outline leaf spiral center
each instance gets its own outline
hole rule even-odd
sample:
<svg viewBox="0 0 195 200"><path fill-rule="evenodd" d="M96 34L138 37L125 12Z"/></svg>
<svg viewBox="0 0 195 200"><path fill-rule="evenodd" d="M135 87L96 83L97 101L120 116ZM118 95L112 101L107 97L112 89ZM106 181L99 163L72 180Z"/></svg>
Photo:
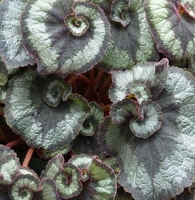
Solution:
<svg viewBox="0 0 195 200"><path fill-rule="evenodd" d="M65 23L69 29L71 33L75 36L81 36L85 34L89 27L89 25L88 21L85 17L81 16L78 16L70 14L71 15L67 15L64 20Z"/></svg>

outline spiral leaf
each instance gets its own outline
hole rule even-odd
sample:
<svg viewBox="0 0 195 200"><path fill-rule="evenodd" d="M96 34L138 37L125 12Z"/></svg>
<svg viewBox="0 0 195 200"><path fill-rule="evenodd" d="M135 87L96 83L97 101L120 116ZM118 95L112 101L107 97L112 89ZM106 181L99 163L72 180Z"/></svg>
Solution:
<svg viewBox="0 0 195 200"><path fill-rule="evenodd" d="M19 160L16 156L16 153L12 150L7 147L0 145L0 184L7 185L11 183L12 181L12 180L18 172L21 166L19 162Z"/></svg>
<svg viewBox="0 0 195 200"><path fill-rule="evenodd" d="M63 100L67 100L67 98L71 92L72 90L72 89L69 83L66 82L59 78L55 77L48 77L43 92L43 99L48 105L53 107L57 107L63 97Z"/></svg>
<svg viewBox="0 0 195 200"><path fill-rule="evenodd" d="M9 191L9 195L11 199L12 200L20 199L23 200L27 200L32 199L33 195L33 192L39 191L41 189L39 185L39 179L38 179L33 176L29 174L25 175L18 175L14 180L11 186L10 187Z"/></svg>
<svg viewBox="0 0 195 200"><path fill-rule="evenodd" d="M77 17L73 15L69 15L65 17L65 23L69 29L71 33L75 36L81 36L85 34L89 27L89 23L88 23L87 19L83 18L85 17L79 16Z"/></svg>
<svg viewBox="0 0 195 200"><path fill-rule="evenodd" d="M105 164L95 156L91 157L87 155L78 155L80 156L75 156L70 159L69 162L73 164L78 167L78 168L87 172L87 176L84 175L83 179L84 179L83 185L83 189L79 196L81 200L82 199L87 199L106 200L110 200L114 198L116 193L116 181L115 177L114 170L109 167L109 166Z"/></svg>
<svg viewBox="0 0 195 200"><path fill-rule="evenodd" d="M94 135L98 126L100 122L101 121L102 121L104 117L102 108L95 102L90 102L89 104L91 108L91 112L89 116L86 119L83 124L83 126L80 133L85 136L90 136Z"/></svg>
<svg viewBox="0 0 195 200"><path fill-rule="evenodd" d="M95 4L83 2L75 2L72 0L56 0L50 1L36 0L34 1L28 1L25 11L23 13L21 20L21 30L25 47L35 56L38 61L38 71L42 73L51 73L55 72L65 76L71 73L75 73L79 74L85 72L90 69L101 60L107 48L110 36L110 26L106 17L102 9Z"/></svg>
<svg viewBox="0 0 195 200"><path fill-rule="evenodd" d="M82 184L80 180L81 178L79 169L77 167L70 163L66 163L65 165L64 163L63 169L59 169L61 170L56 174L54 179L56 183L56 185L61 197L66 199L79 195L82 190Z"/></svg>
<svg viewBox="0 0 195 200"><path fill-rule="evenodd" d="M131 119L129 125L131 130L135 135L137 137L146 139L147 138L157 131L161 126L162 124L163 116L162 114L160 105L154 102L146 102L144 101L141 105L140 110L140 114L138 117Z"/></svg>
<svg viewBox="0 0 195 200"><path fill-rule="evenodd" d="M146 17L144 10L143 4L143 0L114 0L112 6L110 14L111 20L111 39L108 48L104 57L102 61L104 69L111 70L116 70L120 69L122 70L126 69L130 69L136 64L140 62L153 61L158 61L158 53L155 46L154 40L151 33L150 28L147 22Z"/></svg>
<svg viewBox="0 0 195 200"><path fill-rule="evenodd" d="M21 136L30 146L37 148L42 148L48 151L62 149L68 146L79 133L82 127L83 122L90 112L90 109L85 99L75 93L68 96L66 101L60 101L58 104L59 98L65 94L63 90L65 85L61 81L57 81L55 77L51 78L51 76L42 76L34 70L27 70L27 71L13 78L10 82L10 86L7 92L7 96L5 102L5 113L7 122L13 130L15 132ZM57 99L53 98L51 101L51 95L55 96L57 93ZM49 88L49 93L45 90L42 88ZM54 107L57 102L58 106ZM51 107L47 104L53 105ZM47 83L49 78L49 84Z"/></svg>
<svg viewBox="0 0 195 200"><path fill-rule="evenodd" d="M130 0L114 0L112 4L110 16L113 21L118 22L123 26L125 27L126 26L131 22L130 13L128 12L129 10L130 4Z"/></svg>

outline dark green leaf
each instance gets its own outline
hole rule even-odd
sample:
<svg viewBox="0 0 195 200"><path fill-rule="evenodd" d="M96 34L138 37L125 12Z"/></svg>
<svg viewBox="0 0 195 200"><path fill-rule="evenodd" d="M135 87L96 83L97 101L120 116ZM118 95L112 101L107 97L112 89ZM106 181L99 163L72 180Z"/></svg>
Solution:
<svg viewBox="0 0 195 200"><path fill-rule="evenodd" d="M111 23L111 38L108 49L103 59L104 69L112 70L119 69L123 70L125 69L129 69L136 64L140 62L153 61L158 61L158 55L152 35L148 24L146 19L146 15L143 8L143 0L130 0L132 1L119 0L113 1L112 9L110 15L112 20L115 19Z"/></svg>
<svg viewBox="0 0 195 200"><path fill-rule="evenodd" d="M103 120L104 116L103 109L95 102L90 102L89 105L91 108L91 112L90 114L86 119L83 124L83 126L80 133L83 135L87 136L91 136L95 134L100 122Z"/></svg>
<svg viewBox="0 0 195 200"><path fill-rule="evenodd" d="M194 0L183 0L177 1L163 0L159 1L153 0L145 0L145 8L148 20L150 24L155 41L157 43L157 47L159 51L169 58L179 60L177 59L187 58L195 55L194 51L195 45L195 12L194 8L195 4Z"/></svg>
<svg viewBox="0 0 195 200"><path fill-rule="evenodd" d="M32 199L33 195L33 192L39 191L41 189L39 185L39 179L38 179L33 176L29 174L25 174L27 175L18 175L14 180L12 184L9 189L9 195L11 199L11 200L22 199Z"/></svg>
<svg viewBox="0 0 195 200"><path fill-rule="evenodd" d="M162 76L164 81L161 85L160 89L152 104L160 105L163 118L161 128L157 130L149 137L145 139L136 137L129 128L129 118L122 123L118 124L112 123L111 118L108 116L100 126L100 131L98 137L103 151L108 154L116 156L121 170L119 174L119 184L122 185L127 192L132 193L133 198L138 199L156 200L159 199L169 199L174 197L182 192L184 188L190 186L194 180L195 176L194 168L195 164L194 158L195 152L195 93L195 79L192 74L177 67L171 67L166 70L166 76ZM128 92L127 81L130 85L132 80L139 81L143 84L147 85L150 90L158 88L159 81L154 80L155 68L151 64L150 69L137 66L130 71L116 73L119 76L115 76L115 87L112 87L112 91L124 98ZM129 82L123 77L132 77ZM122 83L117 81L122 79ZM140 75L143 71L145 74Z"/></svg>
<svg viewBox="0 0 195 200"><path fill-rule="evenodd" d="M56 174L54 178L57 188L61 197L61 198L68 199L72 197L77 196L79 195L83 188L82 189L81 177L79 169L74 165L70 163L67 163L63 165L63 169L60 169Z"/></svg>
<svg viewBox="0 0 195 200"><path fill-rule="evenodd" d="M49 179L46 179L46 178L42 180L41 183L42 188L41 191L37 192L36 191L33 195L33 199L31 200L60 200L60 197L59 197L55 182L53 180Z"/></svg>
<svg viewBox="0 0 195 200"><path fill-rule="evenodd" d="M9 88L7 92L7 96L5 102L5 114L7 122L14 132L18 134L31 146L37 148L42 148L49 151L52 150L58 150L67 147L79 133L81 129L83 123L85 119L90 113L90 109L86 101L81 96L74 94L69 95L67 100L59 102L58 106L54 107L49 106L44 100L46 92L42 90L44 89L48 83L48 78L51 78L50 76L42 76L35 71L30 70L20 75L15 77L10 81ZM57 88L56 94L60 93L60 95L64 93L60 91L59 92L57 87L52 88L52 93L55 94L54 88ZM56 81L55 77L53 80L50 79L51 83Z"/></svg>
<svg viewBox="0 0 195 200"><path fill-rule="evenodd" d="M29 51L38 59L38 71L45 73L51 73L55 72L64 75L72 73L80 74L90 69L101 60L107 48L110 36L110 26L104 13L100 7L90 3L82 2L75 2L72 0L63 1L63 0L48 1L43 3L42 0L38 0L34 1L29 1L22 16L21 25L21 31L23 35L24 44Z"/></svg>
<svg viewBox="0 0 195 200"><path fill-rule="evenodd" d="M77 199L86 199L90 200L94 199L99 200L110 200L114 198L116 194L116 180L114 172L114 170L109 167L109 166L105 164L95 156L91 157L87 155L78 155L80 156L75 156L69 160L69 162L75 165L82 170L83 169L85 169L89 175L89 177L87 181L83 182L83 189L81 193L78 198L74 198Z"/></svg>

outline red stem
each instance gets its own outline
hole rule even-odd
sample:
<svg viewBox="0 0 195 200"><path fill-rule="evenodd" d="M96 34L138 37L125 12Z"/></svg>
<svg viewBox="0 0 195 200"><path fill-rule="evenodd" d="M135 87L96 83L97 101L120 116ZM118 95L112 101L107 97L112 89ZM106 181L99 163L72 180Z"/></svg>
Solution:
<svg viewBox="0 0 195 200"><path fill-rule="evenodd" d="M16 146L18 146L25 143L24 140L23 140L20 138L17 139L6 144L6 146L12 148Z"/></svg>
<svg viewBox="0 0 195 200"><path fill-rule="evenodd" d="M101 82L103 77L105 73L103 70L101 70L96 77L94 81L94 85L96 88L97 90L97 88Z"/></svg>
<svg viewBox="0 0 195 200"><path fill-rule="evenodd" d="M89 89L90 89L89 94L89 101L96 99L95 98L95 96L94 96L96 93L94 89L94 81L95 77L94 73L94 69L93 69L89 71L89 78L90 82Z"/></svg>
<svg viewBox="0 0 195 200"><path fill-rule="evenodd" d="M101 101L103 98L104 97L108 94L108 90L111 84L111 78L112 77L108 76L105 81L100 90L98 94L97 102L101 103Z"/></svg>
<svg viewBox="0 0 195 200"><path fill-rule="evenodd" d="M22 165L22 167L28 167L29 163L31 159L35 149L31 147L30 147L27 152L23 162Z"/></svg>

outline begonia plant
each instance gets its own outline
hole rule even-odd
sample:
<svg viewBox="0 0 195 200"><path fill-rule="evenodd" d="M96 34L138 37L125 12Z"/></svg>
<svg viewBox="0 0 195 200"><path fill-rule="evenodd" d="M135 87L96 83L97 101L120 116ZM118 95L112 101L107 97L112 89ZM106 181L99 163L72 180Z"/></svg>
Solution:
<svg viewBox="0 0 195 200"><path fill-rule="evenodd" d="M0 200L61 200L65 199L82 200L190 200L195 199L195 59L195 0L46 0L0 0Z"/></svg>

